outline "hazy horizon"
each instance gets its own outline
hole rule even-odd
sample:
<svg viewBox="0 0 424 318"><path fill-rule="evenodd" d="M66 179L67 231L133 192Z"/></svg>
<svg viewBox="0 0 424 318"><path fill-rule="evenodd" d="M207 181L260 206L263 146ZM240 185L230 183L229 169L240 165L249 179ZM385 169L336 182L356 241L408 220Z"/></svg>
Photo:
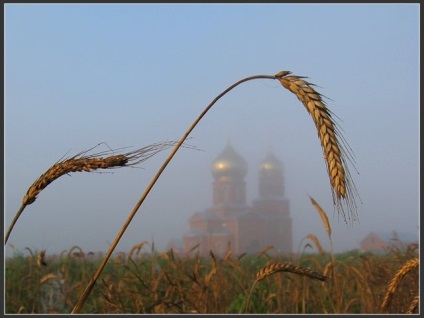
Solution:
<svg viewBox="0 0 424 318"><path fill-rule="evenodd" d="M162 251L171 240L181 238L189 229L188 220L193 213L207 209L212 205L212 163L230 140L236 151L249 163L246 179L247 205L258 197L257 168L271 146L276 156L283 162L285 187L293 223L293 250L297 252L300 241L309 233L316 235L327 251L330 243L320 218L309 200L312 196L327 213L333 230L332 239L336 252L359 248L360 241L371 232L419 233L419 4L365 5L338 4L334 5L258 4L251 5L189 4L180 5L6 4L4 8L5 26L4 173L4 229L8 228L27 190L36 179L64 155L71 156L103 142L113 149L124 147L139 148L165 140L178 140L194 120L215 97L230 85L245 77L262 74L272 75L282 70L290 70L295 75L307 76L326 100L355 156L354 166L348 165L362 202L357 200L359 221L349 227L334 211L329 180L317 132L310 116L294 95L273 80L256 80L242 84L220 99L192 132L188 143L200 149L180 149L166 169L132 221L115 251L130 251L133 246L147 239ZM16 224L8 242L18 250L29 248L55 253L78 246L85 252L106 251L143 192L171 150L167 149L134 168L124 168L96 173L75 173L57 179L39 194L36 201L27 207ZM100 145L94 152L107 150L106 145ZM9 245L4 248L7 254L13 252Z"/></svg>

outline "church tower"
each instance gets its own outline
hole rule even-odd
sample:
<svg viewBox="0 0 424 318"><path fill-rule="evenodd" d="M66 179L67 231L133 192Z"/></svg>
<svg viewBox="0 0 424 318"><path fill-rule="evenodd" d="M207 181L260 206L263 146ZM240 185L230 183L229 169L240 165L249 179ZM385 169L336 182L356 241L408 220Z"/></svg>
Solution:
<svg viewBox="0 0 424 318"><path fill-rule="evenodd" d="M266 239L267 244L271 245L281 252L288 253L292 253L292 221L290 215L289 201L285 196L285 191L283 169L283 164L275 155L271 148L266 156L261 162L259 166L258 186L259 198L253 202L253 210L258 214L266 218Z"/></svg>
<svg viewBox="0 0 424 318"><path fill-rule="evenodd" d="M281 161L276 157L271 148L269 152L265 159L260 163L259 170L259 195L263 198L280 198L284 197L285 193L283 178L283 165Z"/></svg>
<svg viewBox="0 0 424 318"><path fill-rule="evenodd" d="M237 214L237 209L241 207L246 208L246 184L244 180L247 173L247 163L234 149L230 142L221 153L214 161L212 165L212 174L214 178L213 187L213 208L216 208L216 213L220 216L228 216ZM225 210L219 209L225 207Z"/></svg>
<svg viewBox="0 0 424 318"><path fill-rule="evenodd" d="M207 211L221 222L219 231L215 231L214 235L210 237L210 244L211 248L217 255L222 254L229 245L233 253L239 253L244 243L239 240L244 228L241 223L240 218L252 209L246 203L246 184L245 179L248 169L247 163L244 158L237 153L229 141L227 145L224 149L213 162L211 171L214 178L213 185L213 206ZM224 246L224 239L226 244Z"/></svg>

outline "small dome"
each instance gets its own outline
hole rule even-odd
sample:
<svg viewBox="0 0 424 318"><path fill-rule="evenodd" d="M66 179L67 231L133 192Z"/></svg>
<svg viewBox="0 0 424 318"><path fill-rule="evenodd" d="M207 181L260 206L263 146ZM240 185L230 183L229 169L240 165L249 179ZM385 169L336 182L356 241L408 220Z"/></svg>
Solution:
<svg viewBox="0 0 424 318"><path fill-rule="evenodd" d="M214 161L212 167L212 173L215 178L218 178L222 176L240 177L244 177L247 173L247 164L245 160L236 152L230 143L229 143L223 151Z"/></svg>
<svg viewBox="0 0 424 318"><path fill-rule="evenodd" d="M276 157L272 151L270 151L264 160L260 163L259 170L262 173L272 174L277 173L282 174L283 172L283 163Z"/></svg>

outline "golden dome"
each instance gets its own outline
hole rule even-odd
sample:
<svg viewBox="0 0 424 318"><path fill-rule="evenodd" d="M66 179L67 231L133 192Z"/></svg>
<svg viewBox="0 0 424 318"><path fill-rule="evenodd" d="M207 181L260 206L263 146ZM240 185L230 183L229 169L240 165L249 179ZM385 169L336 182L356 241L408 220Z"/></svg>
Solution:
<svg viewBox="0 0 424 318"><path fill-rule="evenodd" d="M283 172L283 163L276 157L272 151L270 151L264 160L260 163L259 170L262 173L272 174L277 173L282 174Z"/></svg>
<svg viewBox="0 0 424 318"><path fill-rule="evenodd" d="M230 143L229 143L223 151L214 161L212 167L212 173L215 178L218 178L222 176L243 177L247 174L247 164L245 160L236 152Z"/></svg>

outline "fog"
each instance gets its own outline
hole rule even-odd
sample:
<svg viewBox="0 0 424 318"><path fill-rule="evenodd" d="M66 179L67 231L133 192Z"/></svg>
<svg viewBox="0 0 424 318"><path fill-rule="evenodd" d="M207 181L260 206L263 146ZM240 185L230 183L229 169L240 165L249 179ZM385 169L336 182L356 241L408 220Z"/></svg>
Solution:
<svg viewBox="0 0 424 318"><path fill-rule="evenodd" d="M228 86L245 77L262 74L272 75L282 70L290 70L296 75L308 76L319 92L330 98L326 100L355 156L355 163L347 165L360 196L357 200L359 221L349 226L335 211L323 154L313 121L297 98L274 80L254 80L242 84L220 99L197 125L186 142L197 149L181 148L162 174L125 232L116 250L128 252L134 245L146 240L158 250L165 250L172 239L181 239L189 229L188 220L194 212L206 210L212 205L212 163L229 141L249 165L246 180L248 205L258 197L258 166L271 147L284 166L284 182L293 222L293 250L298 251L301 240L309 233L316 235L325 249L329 249L329 240L319 216L308 197L312 196L329 215L333 244L336 252L359 248L360 241L371 231L419 233L419 136L419 60L418 5L18 5L6 4L5 9L4 203L4 226L7 230L27 190L36 179L63 156L71 156L103 142L94 152L127 147L131 150L166 140L178 140L207 105ZM41 192L34 203L26 207L15 226L5 249L7 254L28 248L54 254L78 245L86 252L106 251L150 182L172 149L167 149L137 166L89 173L74 173L60 177Z"/></svg>

